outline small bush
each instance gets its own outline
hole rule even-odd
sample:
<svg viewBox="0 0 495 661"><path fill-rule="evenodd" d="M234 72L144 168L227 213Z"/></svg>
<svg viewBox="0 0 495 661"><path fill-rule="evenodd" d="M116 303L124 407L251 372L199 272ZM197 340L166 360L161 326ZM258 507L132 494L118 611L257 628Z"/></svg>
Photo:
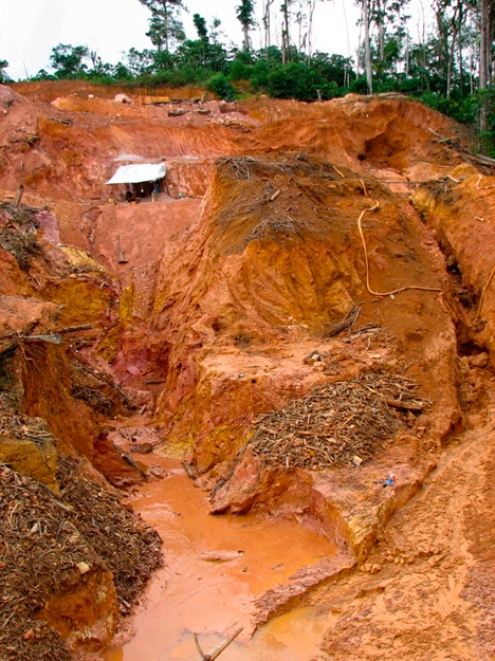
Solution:
<svg viewBox="0 0 495 661"><path fill-rule="evenodd" d="M235 97L235 91L233 87L225 75L221 73L217 73L210 78L207 82L206 86L208 90L213 92L218 98L223 99L227 101L232 101Z"/></svg>
<svg viewBox="0 0 495 661"><path fill-rule="evenodd" d="M310 68L304 64L295 62L277 67L268 74L265 86L267 93L274 98L294 99L309 102L317 100L320 94L322 99L328 99L338 95L339 90L338 85L329 83L317 72Z"/></svg>

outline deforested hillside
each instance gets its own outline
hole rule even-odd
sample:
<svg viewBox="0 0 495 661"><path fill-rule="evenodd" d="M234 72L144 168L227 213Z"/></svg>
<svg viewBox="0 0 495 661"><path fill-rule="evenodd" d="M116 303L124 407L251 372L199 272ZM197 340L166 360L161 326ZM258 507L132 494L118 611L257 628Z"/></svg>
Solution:
<svg viewBox="0 0 495 661"><path fill-rule="evenodd" d="M2 592L0 647L8 659L68 659L81 652L96 654L109 645L121 614L130 613L152 570L167 561L167 545L119 501L173 475L153 463L175 457L207 497L211 514L246 515L251 525L270 517L311 530L332 544L336 556L249 593L250 633L275 616L302 605L328 614L320 645L324 658L490 659L493 650L491 485L495 298L495 200L492 161L473 152L470 136L445 117L403 97L349 97L313 104L256 99L229 104L200 95L151 102L144 93L111 98L106 89L35 84L0 88L0 267L0 472L5 530L0 561ZM140 165L166 174L135 182ZM220 554L220 563L239 558ZM118 172L120 184L106 183Z"/></svg>

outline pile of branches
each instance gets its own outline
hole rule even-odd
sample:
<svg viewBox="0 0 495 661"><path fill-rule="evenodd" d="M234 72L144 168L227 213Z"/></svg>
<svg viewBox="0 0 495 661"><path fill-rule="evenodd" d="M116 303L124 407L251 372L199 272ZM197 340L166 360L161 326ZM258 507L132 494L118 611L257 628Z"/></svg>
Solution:
<svg viewBox="0 0 495 661"><path fill-rule="evenodd" d="M333 181L342 178L332 164L316 156L303 153L295 154L281 152L277 154L271 154L269 159L262 160L247 156L231 157L219 157L216 162L220 170L227 176L233 179L241 180L264 179L272 181L275 176L284 173L289 175L306 176L316 176Z"/></svg>
<svg viewBox="0 0 495 661"><path fill-rule="evenodd" d="M32 258L42 255L42 249L37 240L37 233L38 226L35 215L36 210L30 208L23 205L16 207L13 203L3 202L0 205L0 247L15 257L21 270L28 271L30 264Z"/></svg>
<svg viewBox="0 0 495 661"><path fill-rule="evenodd" d="M77 460L69 458L59 459L59 469L57 475L63 500L74 507L74 522L80 532L86 539L90 539L93 547L113 575L121 614L128 614L132 603L145 586L153 571L162 566L161 540L157 532L148 526L127 507L123 506L117 496L99 487L88 479L78 474Z"/></svg>
<svg viewBox="0 0 495 661"><path fill-rule="evenodd" d="M417 398L417 386L404 376L384 371L363 373L354 380L327 384L317 388L304 398L295 400L280 410L258 419L254 422L255 431L249 442L255 455L259 456L265 464L318 470L367 460L400 430L412 425L416 414L422 411L424 403Z"/></svg>
<svg viewBox="0 0 495 661"><path fill-rule="evenodd" d="M72 658L59 635L35 616L43 608L48 597L60 590L61 581L66 581L72 573L78 574L77 563L84 562L91 566L102 562L71 521L69 510L63 509L51 493L35 481L5 466L0 466L0 517L2 533L0 537L0 658L6 661L31 661L35 658L45 661L68 661Z"/></svg>
<svg viewBox="0 0 495 661"><path fill-rule="evenodd" d="M80 475L76 459L61 459L59 463L58 477L61 488L60 496L41 483L19 473L5 465L0 465L0 624L0 660L5 661L68 661L72 658L59 635L38 617L50 596L66 591L79 580L81 566L110 570L113 574L121 613L128 613L133 601L144 586L152 571L162 563L160 538L114 496Z"/></svg>
<svg viewBox="0 0 495 661"><path fill-rule="evenodd" d="M109 417L132 411L136 408L123 389L102 371L88 364L81 362L81 356L71 351L71 380L72 384L71 393L73 397L85 402L92 410Z"/></svg>

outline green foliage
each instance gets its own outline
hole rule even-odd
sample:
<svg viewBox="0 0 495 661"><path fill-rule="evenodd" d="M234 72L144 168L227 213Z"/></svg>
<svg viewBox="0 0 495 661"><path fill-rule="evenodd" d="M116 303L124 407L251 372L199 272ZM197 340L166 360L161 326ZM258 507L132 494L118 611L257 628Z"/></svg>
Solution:
<svg viewBox="0 0 495 661"><path fill-rule="evenodd" d="M54 70L55 77L59 79L72 79L83 78L88 70L88 65L83 61L89 58L89 49L85 46L73 46L65 44L60 44L53 48L50 57L51 66Z"/></svg>
<svg viewBox="0 0 495 661"><path fill-rule="evenodd" d="M38 71L38 72L35 76L31 78L31 80L36 81L52 80L56 80L55 76L53 74L49 74L45 69L42 69Z"/></svg>
<svg viewBox="0 0 495 661"><path fill-rule="evenodd" d="M250 78L253 89L258 91L262 91L267 92L267 89L271 68L267 61L260 59L255 64L252 70L252 74Z"/></svg>
<svg viewBox="0 0 495 661"><path fill-rule="evenodd" d="M133 48L131 48L127 56L127 70L134 78L153 73L155 69L155 56L153 52L149 50L139 51Z"/></svg>
<svg viewBox="0 0 495 661"><path fill-rule="evenodd" d="M274 98L283 98L287 99L292 98L302 101L314 101L318 99L319 95L324 99L328 99L338 95L338 86L334 84L332 85L318 72L304 64L295 62L291 62L286 65L282 65L271 70L268 74L265 87L267 93Z"/></svg>
<svg viewBox="0 0 495 661"><path fill-rule="evenodd" d="M334 83L338 86L344 88L348 86L351 79L355 79L355 74L353 70L351 58L346 58L340 55L330 55L318 52L311 58L311 68L318 72L328 83Z"/></svg>
<svg viewBox="0 0 495 661"><path fill-rule="evenodd" d="M197 13L193 14L193 22L197 32L199 39L203 40L208 41L208 33L206 25L206 20Z"/></svg>
<svg viewBox="0 0 495 661"><path fill-rule="evenodd" d="M250 79L252 75L254 68L251 64L246 64L241 60L236 58L230 67L229 73L229 77L232 81L245 80Z"/></svg>
<svg viewBox="0 0 495 661"><path fill-rule="evenodd" d="M230 82L223 73L217 73L208 80L206 85L207 89L215 93L218 98L223 99L227 101L232 101L235 97L235 91Z"/></svg>
<svg viewBox="0 0 495 661"><path fill-rule="evenodd" d="M9 65L8 61L4 60L0 60L0 84L4 84L10 82L11 82L10 79L5 71L5 70Z"/></svg>
<svg viewBox="0 0 495 661"><path fill-rule="evenodd" d="M254 4L253 0L241 0L241 4L236 7L236 15L238 19L242 25L252 26L255 24L254 13Z"/></svg>

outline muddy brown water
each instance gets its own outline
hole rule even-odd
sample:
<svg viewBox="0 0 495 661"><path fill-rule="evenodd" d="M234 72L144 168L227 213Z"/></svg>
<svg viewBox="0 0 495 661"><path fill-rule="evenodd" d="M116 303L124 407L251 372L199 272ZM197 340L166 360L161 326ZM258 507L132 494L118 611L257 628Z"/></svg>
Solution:
<svg viewBox="0 0 495 661"><path fill-rule="evenodd" d="M209 653L240 627L243 631L237 640L221 654L222 661L274 661L283 657L286 661L309 661L319 651L318 644L325 629L326 616L311 609L300 609L274 619L251 638L250 620L254 610L254 600L269 589L288 582L289 577L299 568L312 565L335 554L336 550L328 540L289 521L257 519L251 516L209 516L207 496L189 480L178 461L160 459L159 463L167 473L166 479L144 485L131 501L131 506L161 534L166 566L153 577L132 624L136 635L124 645L107 650L102 657L108 661L164 661L170 659L197 660L199 656L192 634L197 633L203 652ZM205 560L214 551L222 557L233 558L222 562Z"/></svg>

